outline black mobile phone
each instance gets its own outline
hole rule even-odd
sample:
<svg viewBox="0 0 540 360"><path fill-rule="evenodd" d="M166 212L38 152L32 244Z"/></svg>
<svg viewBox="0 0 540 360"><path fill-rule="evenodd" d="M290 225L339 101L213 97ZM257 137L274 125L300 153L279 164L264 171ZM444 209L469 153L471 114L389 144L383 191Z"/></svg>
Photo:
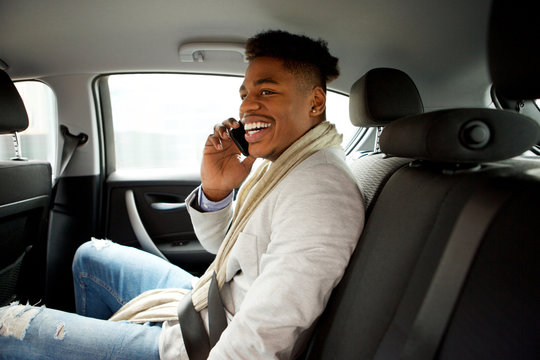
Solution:
<svg viewBox="0 0 540 360"><path fill-rule="evenodd" d="M245 138L245 132L244 125L240 122L239 121L240 127L236 128L233 128L229 130L229 134L231 138L243 155L248 156L249 156L248 145L248 143Z"/></svg>

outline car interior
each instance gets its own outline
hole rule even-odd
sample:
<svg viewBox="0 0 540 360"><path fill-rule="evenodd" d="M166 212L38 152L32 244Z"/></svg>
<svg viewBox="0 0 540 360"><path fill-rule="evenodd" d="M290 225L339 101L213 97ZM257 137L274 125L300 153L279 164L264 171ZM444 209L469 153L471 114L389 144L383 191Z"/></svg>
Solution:
<svg viewBox="0 0 540 360"><path fill-rule="evenodd" d="M366 224L342 280L334 290L324 312L313 327L307 347L294 357L305 359L540 359L540 268L538 264L540 224L536 213L540 199L540 59L536 47L540 30L535 21L539 6L526 1L478 0L413 0L405 3L393 0L280 1L238 0L228 2L173 0L150 2L139 0L99 1L94 0L0 1L0 200L0 306L17 301L74 312L71 264L76 248L90 239L108 239L149 252L200 276L213 259L196 238L183 200L200 184L199 170L204 136L218 123L238 113L238 88L247 65L243 48L246 39L262 30L279 29L327 40L331 53L339 58L340 77L328 85L328 118L345 135L343 144L348 164L364 198Z"/></svg>

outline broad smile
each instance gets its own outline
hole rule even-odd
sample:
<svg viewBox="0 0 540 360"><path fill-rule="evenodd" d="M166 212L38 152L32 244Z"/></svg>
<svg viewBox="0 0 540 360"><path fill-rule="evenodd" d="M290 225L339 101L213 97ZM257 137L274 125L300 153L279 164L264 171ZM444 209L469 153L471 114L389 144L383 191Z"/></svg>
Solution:
<svg viewBox="0 0 540 360"><path fill-rule="evenodd" d="M259 132L273 125L270 123L263 122L257 121L259 122L253 122L245 124L244 127L248 136L253 136Z"/></svg>

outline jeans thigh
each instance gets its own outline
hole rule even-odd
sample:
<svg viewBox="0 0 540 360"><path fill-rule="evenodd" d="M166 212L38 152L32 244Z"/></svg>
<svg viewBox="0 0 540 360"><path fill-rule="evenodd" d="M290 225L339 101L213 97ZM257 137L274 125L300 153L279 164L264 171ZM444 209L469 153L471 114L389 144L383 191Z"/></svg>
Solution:
<svg viewBox="0 0 540 360"><path fill-rule="evenodd" d="M163 288L181 288L190 290L195 277L186 271L156 256L135 248L117 244L107 240L92 240L80 246L76 253L73 263L73 271L77 313L87 316L102 318L107 318L132 299L145 291Z"/></svg>
<svg viewBox="0 0 540 360"><path fill-rule="evenodd" d="M142 325L125 322L115 322L84 317L79 315L41 307L41 308L19 305L0 308L0 359L148 359L159 359L159 339L162 328L158 325Z"/></svg>

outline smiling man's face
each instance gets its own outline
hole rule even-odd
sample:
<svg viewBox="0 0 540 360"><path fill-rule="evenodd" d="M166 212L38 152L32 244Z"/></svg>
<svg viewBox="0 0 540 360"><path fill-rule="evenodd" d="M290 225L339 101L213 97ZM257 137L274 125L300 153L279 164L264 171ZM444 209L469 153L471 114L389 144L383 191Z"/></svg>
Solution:
<svg viewBox="0 0 540 360"><path fill-rule="evenodd" d="M260 57L251 61L245 75L244 81L240 89L240 94L242 101L240 108L240 116L246 130L246 139L249 144L249 151L251 156L274 161L294 142L314 126L322 120L320 109L324 110L325 92L319 88L309 88L301 84L299 76L286 69L282 60L270 57Z"/></svg>

